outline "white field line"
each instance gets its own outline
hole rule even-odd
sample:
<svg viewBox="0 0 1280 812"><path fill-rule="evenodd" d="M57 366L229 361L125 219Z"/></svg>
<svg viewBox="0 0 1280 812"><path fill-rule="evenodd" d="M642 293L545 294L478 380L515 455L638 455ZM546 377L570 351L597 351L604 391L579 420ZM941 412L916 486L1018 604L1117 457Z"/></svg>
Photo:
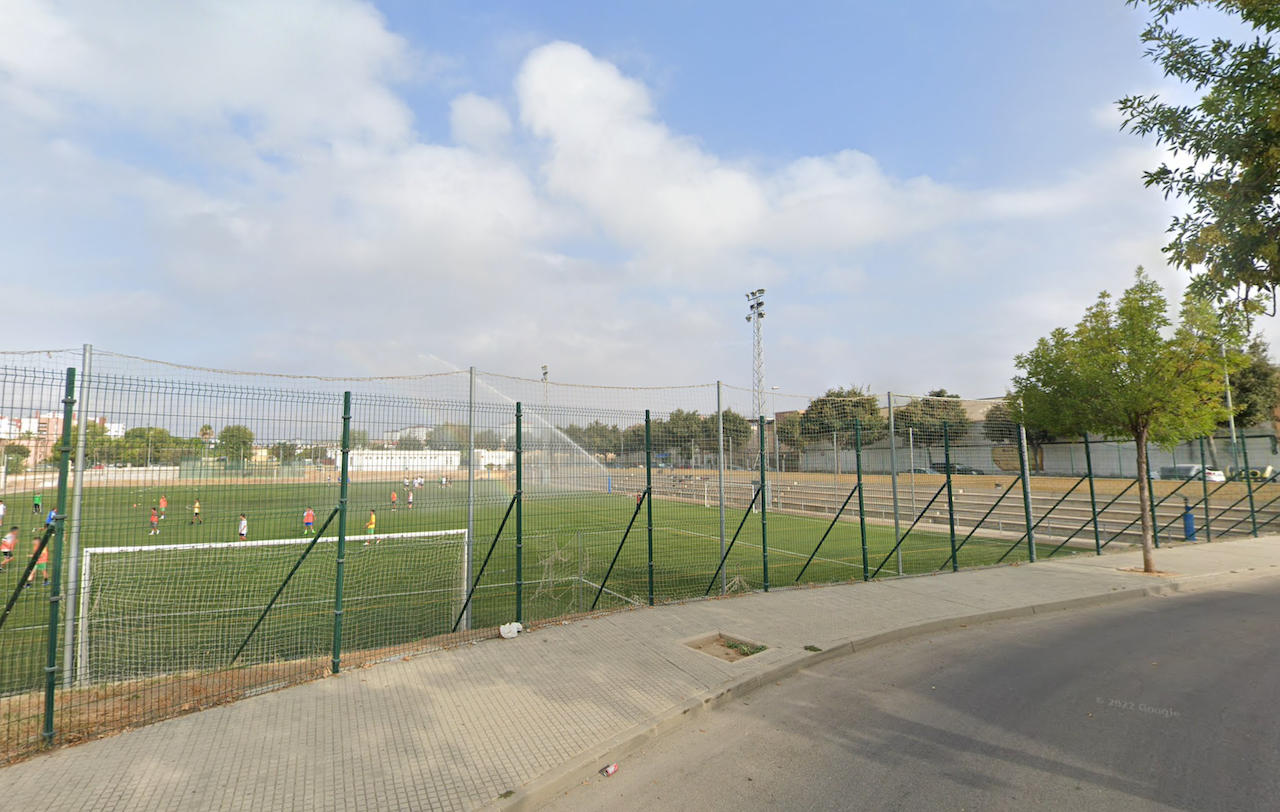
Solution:
<svg viewBox="0 0 1280 812"><path fill-rule="evenodd" d="M314 536L303 536L298 538L249 541L236 541L156 545L140 545L105 547L86 547L83 552L93 555L114 553L179 550L262 547L307 544L314 540ZM460 535L465 538L467 532L465 528L448 530L412 532L382 534L348 534L347 541L353 541L362 539L370 535L383 540L402 538L427 538ZM336 543L336 536L321 537L319 543Z"/></svg>

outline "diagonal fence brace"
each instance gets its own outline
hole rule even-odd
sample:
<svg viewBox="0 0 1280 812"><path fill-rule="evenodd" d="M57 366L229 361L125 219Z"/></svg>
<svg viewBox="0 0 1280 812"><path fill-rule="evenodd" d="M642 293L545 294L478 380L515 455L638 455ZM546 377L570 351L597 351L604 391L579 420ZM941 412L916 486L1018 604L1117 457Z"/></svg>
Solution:
<svg viewBox="0 0 1280 812"><path fill-rule="evenodd" d="M651 487L646 487L643 493L643 498L637 501L636 506L613 558L602 580L596 595L589 610L594 611L609 579L636 519L646 500L651 499Z"/></svg>
<svg viewBox="0 0 1280 812"><path fill-rule="evenodd" d="M812 561L839 519L845 509L855 494L857 493L860 486L855 485L846 498L844 502L833 518L814 550L809 557L797 576L795 581L797 584L809 565Z"/></svg>
<svg viewBox="0 0 1280 812"><path fill-rule="evenodd" d="M923 508L912 523L882 561L872 574L870 578L874 579L889 560L897 551L915 527L926 514L931 506L946 489L946 484L944 483Z"/></svg>
<svg viewBox="0 0 1280 812"><path fill-rule="evenodd" d="M1005 490L992 505L990 509L982 516L961 542L957 545L954 553L939 567L938 572L943 571L946 567L952 563L953 558L958 557L959 552L986 520L993 513L1003 500L1021 481L1021 475L1019 475Z"/></svg>
<svg viewBox="0 0 1280 812"><path fill-rule="evenodd" d="M517 490L513 495L489 549L469 591L463 605L451 631L455 633L470 603L505 527L513 509L522 495L522 491Z"/></svg>
<svg viewBox="0 0 1280 812"><path fill-rule="evenodd" d="M764 488L760 487L755 489L751 502L746 509L738 527L735 531L731 540L714 573L704 594L704 597L709 594L735 543L747 519L751 514L756 502L761 496Z"/></svg>
<svg viewBox="0 0 1280 812"><path fill-rule="evenodd" d="M1027 538L1029 532L1033 532L1046 520L1051 516L1053 511L1059 506L1082 484L1089 479L1087 476L1081 478L1050 507L1040 518L1032 524L1030 530L1023 533L1014 544L1007 549L995 563L999 564L1015 549ZM1060 545L1052 552L1055 552L1062 546ZM1051 552L1047 557L1051 557L1053 553Z"/></svg>
<svg viewBox="0 0 1280 812"><path fill-rule="evenodd" d="M16 603L27 580L31 575L39 558L46 548L54 533L56 525L49 525L40 540L16 586L13 594L7 603L0 617L0 628L2 628L12 609ZM55 516L55 520L65 518L62 516Z"/></svg>
<svg viewBox="0 0 1280 812"><path fill-rule="evenodd" d="M233 665L264 621L276 602L311 551L316 545L332 521L339 514L339 508L335 507L315 535L275 593L227 665Z"/></svg>

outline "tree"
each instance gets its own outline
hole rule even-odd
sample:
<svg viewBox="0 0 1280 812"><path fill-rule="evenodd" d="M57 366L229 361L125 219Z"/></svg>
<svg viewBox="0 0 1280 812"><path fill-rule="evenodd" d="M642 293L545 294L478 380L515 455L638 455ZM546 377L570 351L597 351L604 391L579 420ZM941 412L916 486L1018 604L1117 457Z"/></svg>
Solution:
<svg viewBox="0 0 1280 812"><path fill-rule="evenodd" d="M252 447L254 440L254 434L250 429L242 425L235 424L226 426L217 435L217 450L219 455L226 457L228 461L239 461L252 456Z"/></svg>
<svg viewBox="0 0 1280 812"><path fill-rule="evenodd" d="M749 442L753 432L752 423L743 416L728 408L722 414L723 430L727 454L729 445L740 449L745 448ZM711 431L718 434L718 426L714 416L708 419ZM713 445L718 443L718 437L711 441Z"/></svg>
<svg viewBox="0 0 1280 812"><path fill-rule="evenodd" d="M31 451L26 445L7 445L3 450L4 466L6 473L11 474L20 474L25 470L26 464L25 460L30 456Z"/></svg>
<svg viewBox="0 0 1280 812"><path fill-rule="evenodd" d="M1275 419L1275 411L1280 402L1280 368L1270 360L1267 344L1259 338L1254 338L1246 347L1239 371L1230 376L1233 404L1236 426L1245 427L1256 426Z"/></svg>
<svg viewBox="0 0 1280 812"><path fill-rule="evenodd" d="M272 445L269 449L270 456L282 464L287 464L293 462L298 455L298 447L296 444L287 442L279 442Z"/></svg>
<svg viewBox="0 0 1280 812"><path fill-rule="evenodd" d="M369 434L368 430L358 429L353 429L349 431L350 448L364 448L368 447L370 443Z"/></svg>
<svg viewBox="0 0 1280 812"><path fill-rule="evenodd" d="M1190 293L1184 298L1178 325L1167 316L1168 304L1159 285L1138 268L1133 284L1115 304L1105 291L1071 333L1060 327L1038 342L1034 349L1015 358L1015 366L1024 373L1014 377L1014 393L1021 404L1026 423L1060 436L1075 436L1090 432L1112 437L1129 436L1136 442L1138 471L1147 471L1147 442L1167 447L1209 433L1226 414L1221 392L1223 326L1211 303ZM1139 517L1141 522L1144 570L1154 572L1149 490L1139 486ZM1228 366L1240 362L1229 356Z"/></svg>
<svg viewBox="0 0 1280 812"><path fill-rule="evenodd" d="M983 420L983 436L992 443L1010 444L1018 442L1018 426L1022 418L1021 410L1015 400L1014 402L999 402L990 407ZM1036 448L1055 440L1054 436L1042 429L1029 426L1025 428L1028 447Z"/></svg>
<svg viewBox="0 0 1280 812"><path fill-rule="evenodd" d="M949 393L946 389L931 390L926 397L915 399L907 405L895 409L895 431L902 438L913 437L915 441L925 446L942 446L944 439L944 422L951 443L955 443L967 434L971 425L971 421L959 399L959 395Z"/></svg>
<svg viewBox="0 0 1280 812"><path fill-rule="evenodd" d="M396 446L397 450L406 451L415 451L422 450L425 446L424 442L417 434L411 433L406 433L401 436L397 442Z"/></svg>
<svg viewBox="0 0 1280 812"><path fill-rule="evenodd" d="M183 454L187 441L173 436L168 430L156 427L139 427L127 430L117 445L116 461L139 467L155 464L176 465Z"/></svg>
<svg viewBox="0 0 1280 812"><path fill-rule="evenodd" d="M1179 33L1172 18L1183 9L1205 7L1233 15L1262 35L1280 31L1280 6L1270 0L1126 0L1129 5L1149 7L1153 18L1142 34L1149 56L1166 74L1184 82L1201 95L1194 107L1164 103L1155 95L1126 97L1118 103L1128 129L1142 136L1153 134L1187 165L1173 168L1166 163L1144 175L1146 185L1189 202L1190 212L1173 220L1168 230L1174 237L1164 250L1174 265L1190 271L1201 265L1204 271L1193 280L1194 291L1218 300L1234 294L1247 302L1255 290L1275 295L1280 278L1280 128L1277 117L1280 104L1280 51L1269 38L1237 43L1219 37L1206 44Z"/></svg>
<svg viewBox="0 0 1280 812"><path fill-rule="evenodd" d="M826 444L835 439L839 447L849 449L855 446L855 422L860 423L861 439L864 445L876 442L885 435L886 419L881 415L876 396L866 392L859 387L851 386L847 388L831 388L822 397L812 400L801 419L800 433L808 443Z"/></svg>

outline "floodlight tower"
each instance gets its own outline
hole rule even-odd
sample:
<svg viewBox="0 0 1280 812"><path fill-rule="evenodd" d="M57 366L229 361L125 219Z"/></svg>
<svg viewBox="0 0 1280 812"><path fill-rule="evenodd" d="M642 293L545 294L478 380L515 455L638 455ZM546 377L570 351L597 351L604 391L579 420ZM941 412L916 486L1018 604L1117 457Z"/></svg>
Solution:
<svg viewBox="0 0 1280 812"><path fill-rule="evenodd" d="M763 353L762 328L761 322L765 315L763 296L766 290L759 289L745 294L749 304L749 313L746 317L746 321L753 324L754 340L754 373L753 378L755 403L752 419L759 419L765 412L764 358Z"/></svg>

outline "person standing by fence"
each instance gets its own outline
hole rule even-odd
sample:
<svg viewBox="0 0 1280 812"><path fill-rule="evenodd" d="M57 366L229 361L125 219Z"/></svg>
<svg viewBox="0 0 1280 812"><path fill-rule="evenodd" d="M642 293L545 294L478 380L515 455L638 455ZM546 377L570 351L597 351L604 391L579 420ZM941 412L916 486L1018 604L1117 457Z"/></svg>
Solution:
<svg viewBox="0 0 1280 812"><path fill-rule="evenodd" d="M305 511L303 516L304 526L304 535L313 533L315 516L314 512L309 506Z"/></svg>

